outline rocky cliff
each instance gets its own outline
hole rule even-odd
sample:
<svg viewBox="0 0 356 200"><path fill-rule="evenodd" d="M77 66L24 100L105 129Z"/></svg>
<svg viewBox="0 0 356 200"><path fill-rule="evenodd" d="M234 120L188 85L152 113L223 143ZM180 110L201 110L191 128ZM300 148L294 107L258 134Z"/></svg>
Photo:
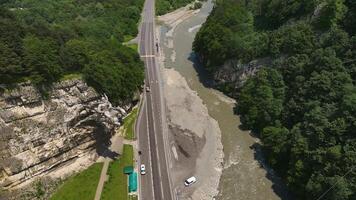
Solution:
<svg viewBox="0 0 356 200"><path fill-rule="evenodd" d="M238 89L242 87L248 76L254 75L260 67L267 66L272 63L270 58L261 58L263 59L254 60L248 63L244 64L241 63L237 60L229 60L225 62L223 66L218 68L218 70L213 73L214 85L216 87L232 97L236 97Z"/></svg>
<svg viewBox="0 0 356 200"><path fill-rule="evenodd" d="M117 107L113 107L105 96L99 95L93 88L89 87L81 80L71 80L54 84L54 85L47 98L43 98L34 87L29 84L22 84L15 89L0 93L0 185L5 188L10 188L31 180L42 175L54 173L60 169L76 162L81 162L82 157L91 157L93 161L97 155L106 153L114 128L120 125L121 118L126 115L126 111L130 109L130 105L123 108Z"/></svg>

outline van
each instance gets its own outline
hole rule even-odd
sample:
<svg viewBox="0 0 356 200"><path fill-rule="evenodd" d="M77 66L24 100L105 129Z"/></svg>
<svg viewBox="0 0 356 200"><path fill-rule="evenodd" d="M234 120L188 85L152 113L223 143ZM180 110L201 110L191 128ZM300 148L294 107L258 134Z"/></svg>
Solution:
<svg viewBox="0 0 356 200"><path fill-rule="evenodd" d="M185 186L189 186L196 182L198 180L193 176L185 180L184 184Z"/></svg>

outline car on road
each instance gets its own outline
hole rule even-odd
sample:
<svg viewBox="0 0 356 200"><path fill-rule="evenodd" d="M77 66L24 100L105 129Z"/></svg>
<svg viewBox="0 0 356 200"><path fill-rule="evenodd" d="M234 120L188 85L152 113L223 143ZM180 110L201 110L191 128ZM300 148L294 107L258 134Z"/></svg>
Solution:
<svg viewBox="0 0 356 200"><path fill-rule="evenodd" d="M189 186L196 182L197 181L196 177L193 176L185 180L184 185L188 187Z"/></svg>
<svg viewBox="0 0 356 200"><path fill-rule="evenodd" d="M146 174L145 165L143 164L141 164L140 169L141 175L145 175Z"/></svg>
<svg viewBox="0 0 356 200"><path fill-rule="evenodd" d="M150 89L147 85L146 90L146 92L150 92Z"/></svg>

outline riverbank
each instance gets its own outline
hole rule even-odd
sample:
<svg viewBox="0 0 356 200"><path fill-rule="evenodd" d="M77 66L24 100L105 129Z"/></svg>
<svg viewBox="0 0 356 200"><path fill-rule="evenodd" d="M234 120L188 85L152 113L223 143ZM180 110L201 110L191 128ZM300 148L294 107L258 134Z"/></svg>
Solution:
<svg viewBox="0 0 356 200"><path fill-rule="evenodd" d="M161 47L161 62L164 61L165 68L173 68L183 79L188 84L188 88L200 99L208 111L208 115L218 122L221 133L221 141L223 145L224 158L222 172L216 196L207 199L232 200L244 200L248 199L259 200L265 199L272 200L276 200L281 199L280 194L277 194L278 185L275 180L272 173L267 172L264 165L263 157L259 149L259 141L247 131L239 130L240 121L239 117L234 113L234 109L236 102L222 93L209 87L209 77L204 68L196 63L195 56L192 50L192 45L195 35L210 13L213 6L212 2L209 1L203 5L200 11L194 14L182 21L172 29L172 25L162 26L161 30L157 30L161 35L160 39ZM195 197L189 196L189 199L195 199Z"/></svg>
<svg viewBox="0 0 356 200"><path fill-rule="evenodd" d="M207 108L199 97L196 92L189 88L187 81L181 74L165 65L165 55L161 48L159 60L161 72L163 76L163 85L166 105L167 107L167 117L169 142L172 154L171 158L172 162L172 167L171 172L173 187L179 199L204 199L209 200L214 198L218 193L218 187L222 169L223 157L223 149L221 141L221 132L218 124L216 120L209 116ZM189 4L188 6L158 18L160 22L170 27L170 31L164 36L173 36L174 30L178 25L193 16L199 12L199 10L189 10ZM191 176L197 177L197 183L188 188L183 185L184 179ZM161 38L160 32L161 27L157 25L156 34L157 38ZM169 46L173 49L173 41L172 39ZM174 56L170 59L175 60Z"/></svg>

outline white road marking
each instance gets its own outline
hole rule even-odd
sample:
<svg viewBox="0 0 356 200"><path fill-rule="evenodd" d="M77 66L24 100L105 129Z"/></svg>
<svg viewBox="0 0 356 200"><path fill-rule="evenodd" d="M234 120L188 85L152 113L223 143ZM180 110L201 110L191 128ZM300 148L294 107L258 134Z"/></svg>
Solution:
<svg viewBox="0 0 356 200"><path fill-rule="evenodd" d="M139 57L146 58L152 58L156 56L154 55L142 55Z"/></svg>

